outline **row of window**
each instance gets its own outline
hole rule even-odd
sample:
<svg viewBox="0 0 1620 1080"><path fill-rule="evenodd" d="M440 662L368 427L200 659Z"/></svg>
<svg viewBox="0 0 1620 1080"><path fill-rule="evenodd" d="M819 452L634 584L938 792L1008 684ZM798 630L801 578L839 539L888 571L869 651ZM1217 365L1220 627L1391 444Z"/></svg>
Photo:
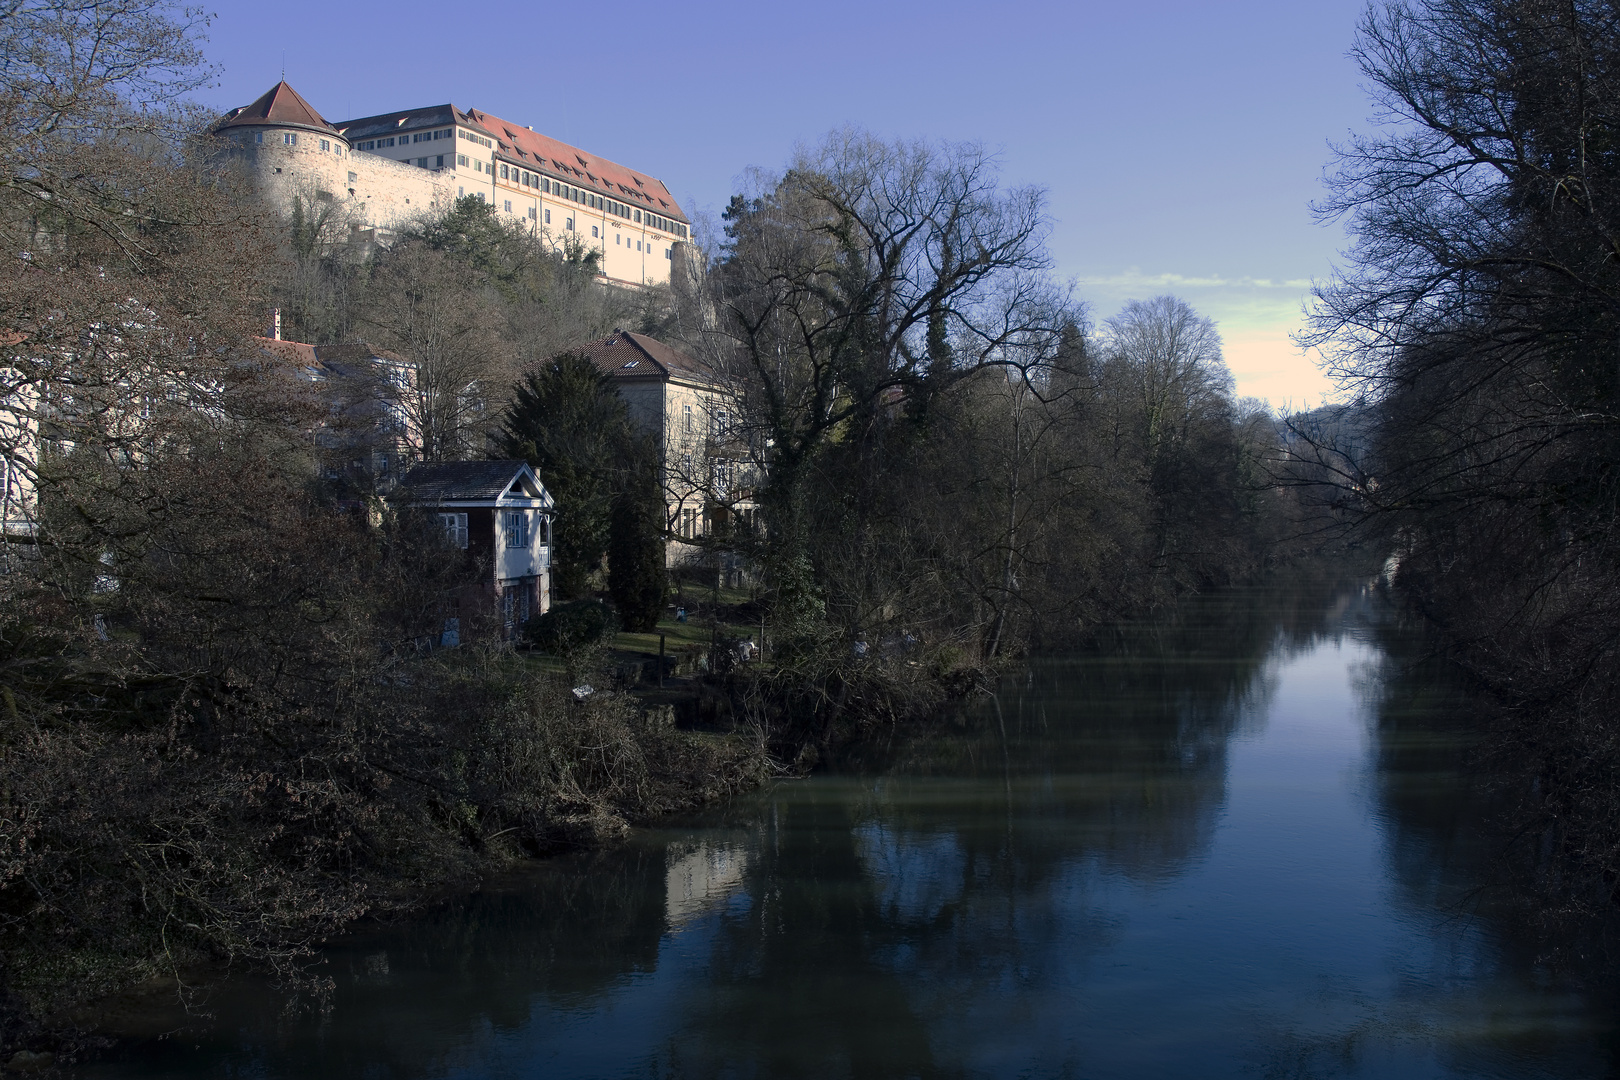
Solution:
<svg viewBox="0 0 1620 1080"><path fill-rule="evenodd" d="M323 152L334 152L341 157L344 149L341 144L334 144L332 140L326 139L319 139L319 149ZM280 142L286 146L299 146L299 134L295 132L282 132ZM253 141L257 144L264 144L264 131L255 131Z"/></svg>
<svg viewBox="0 0 1620 1080"><path fill-rule="evenodd" d="M505 179L639 223L643 223L643 211L513 166L500 164L498 177ZM644 224L688 239L687 226L647 211ZM440 131L418 133L414 136L398 136L398 144L405 145L413 140L418 142L450 137L450 128ZM468 155L457 154L458 167L472 167L476 173L495 168L477 159L469 160ZM396 140L391 138L370 140L356 144L359 150L394 147ZM436 165L430 166L428 157L418 158L416 163L421 167L443 168L445 155L436 155ZM298 144L298 133L284 132L281 139L285 145L294 146ZM461 137L488 145L489 141L462 131ZM322 139L319 147L323 152L333 149L330 140ZM255 132L255 142L263 143L263 132ZM341 155L343 148L337 147L336 152Z"/></svg>
<svg viewBox="0 0 1620 1080"><path fill-rule="evenodd" d="M531 220L537 220L537 209L531 206L527 211L527 217ZM506 200L504 204L504 208L507 213L513 213L513 205L510 200ZM550 220L549 211L547 211L545 219L548 224ZM570 218L570 228L572 222Z"/></svg>
<svg viewBox="0 0 1620 1080"><path fill-rule="evenodd" d="M459 137L464 140L476 143L487 148L493 148L493 144L490 139L475 134L469 131L457 129Z"/></svg>
<svg viewBox="0 0 1620 1080"><path fill-rule="evenodd" d="M634 245L636 251L652 251L653 247L651 242L644 243L640 240L635 240ZM622 242L624 246L630 247L632 242L621 234L615 233L616 246ZM672 249L666 248L664 254L667 259L672 259ZM597 230L594 226L591 234L596 235Z"/></svg>
<svg viewBox="0 0 1620 1080"><path fill-rule="evenodd" d="M527 549L531 542L531 515L528 511L515 510L502 512L502 530L506 549ZM439 521L445 530L447 539L452 546L466 550L469 546L468 525L468 514L464 512L438 514ZM549 543L548 530L539 537L545 543Z"/></svg>
<svg viewBox="0 0 1620 1080"><path fill-rule="evenodd" d="M521 186L537 188L543 193L551 194L638 223L643 223L643 212L624 204L514 166L500 164L498 178L516 183ZM645 223L686 238L687 234L685 226L649 212L645 216Z"/></svg>
<svg viewBox="0 0 1620 1080"><path fill-rule="evenodd" d="M396 143L401 146L424 142L451 138L454 129L441 129L443 130L430 131L362 141L356 144L356 149L367 151L394 147Z"/></svg>
<svg viewBox="0 0 1620 1080"><path fill-rule="evenodd" d="M636 251L653 251L652 243L648 242L644 246L642 241L638 240L634 242ZM564 218L563 229L572 232L575 228L575 219L571 216ZM616 245L622 243L628 247L632 243L621 234L615 234ZM551 225L551 209L543 209L543 224ZM536 207L529 207L526 216L531 220L538 220ZM503 208L506 213L514 213L512 200L504 200ZM591 237L601 239L600 227L592 225ZM672 248L667 248L663 250L666 259L672 259ZM458 188L458 197L466 195L464 186ZM482 192L477 192L476 197L483 201L485 196Z"/></svg>
<svg viewBox="0 0 1620 1080"><path fill-rule="evenodd" d="M731 430L731 419L728 411L721 409L713 412L710 419L711 434L717 438L725 438ZM695 419L692 405L682 405L682 416L684 433L691 436L695 431Z"/></svg>
<svg viewBox="0 0 1620 1080"><path fill-rule="evenodd" d="M714 494L723 498L736 483L739 473L739 462L729 459L713 459L707 462ZM681 455L681 478L689 483L694 482L693 455L689 450Z"/></svg>
<svg viewBox="0 0 1620 1080"><path fill-rule="evenodd" d="M708 512L695 509L682 509L679 514L675 530L677 536L684 539L692 539L709 534L712 522L711 516ZM746 534L753 533L756 524L755 511L751 509L737 509L733 511L736 530Z"/></svg>
<svg viewBox="0 0 1620 1080"><path fill-rule="evenodd" d="M299 137L297 132L282 132L280 140L282 145L291 146L299 146ZM263 131L254 131L253 140L255 144L262 145L265 140ZM321 151L329 151L333 149L331 141L326 139L320 139L319 143ZM338 146L335 151L341 155L342 147Z"/></svg>
<svg viewBox="0 0 1620 1080"><path fill-rule="evenodd" d="M654 228L675 234L683 239L687 239L687 231L685 226L664 217L648 212L646 216L646 223Z"/></svg>
<svg viewBox="0 0 1620 1080"><path fill-rule="evenodd" d="M643 222L643 212L621 203L514 166L499 164L499 178L507 180L639 223ZM669 219L647 212L644 222L652 227L676 234L685 240L688 236L686 227ZM496 167L464 154L457 154L457 166L481 173ZM394 146L395 138L359 142L358 148L362 150ZM423 141L423 137L449 137L447 132L420 133L416 141ZM462 131L462 137L487 145L489 141ZM296 145L296 133L287 133L283 136L288 145ZM436 167L444 168L444 155L437 155ZM422 167L429 167L427 158L419 158L416 163ZM397 139L402 146L408 142L408 136L401 136ZM328 149L327 140L322 140L322 150Z"/></svg>

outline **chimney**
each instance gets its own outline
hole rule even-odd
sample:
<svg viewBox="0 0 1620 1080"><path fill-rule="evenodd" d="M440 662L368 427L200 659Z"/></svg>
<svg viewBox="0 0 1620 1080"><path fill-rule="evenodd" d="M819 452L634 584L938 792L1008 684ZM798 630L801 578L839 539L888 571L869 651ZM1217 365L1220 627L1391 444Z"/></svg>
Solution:
<svg viewBox="0 0 1620 1080"><path fill-rule="evenodd" d="M281 312L279 308L273 308L271 313L270 336L272 340L281 340Z"/></svg>

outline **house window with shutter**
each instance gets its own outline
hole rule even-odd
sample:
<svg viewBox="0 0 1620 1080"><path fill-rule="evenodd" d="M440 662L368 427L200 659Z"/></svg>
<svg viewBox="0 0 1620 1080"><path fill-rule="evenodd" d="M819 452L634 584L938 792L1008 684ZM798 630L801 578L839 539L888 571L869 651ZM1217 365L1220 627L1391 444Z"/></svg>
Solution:
<svg viewBox="0 0 1620 1080"><path fill-rule="evenodd" d="M464 513L440 513L438 517L445 530L446 536L452 546L464 550L468 548L468 515Z"/></svg>
<svg viewBox="0 0 1620 1080"><path fill-rule="evenodd" d="M516 548L525 549L529 548L529 515L524 511L507 511L504 515L504 530L507 548Z"/></svg>

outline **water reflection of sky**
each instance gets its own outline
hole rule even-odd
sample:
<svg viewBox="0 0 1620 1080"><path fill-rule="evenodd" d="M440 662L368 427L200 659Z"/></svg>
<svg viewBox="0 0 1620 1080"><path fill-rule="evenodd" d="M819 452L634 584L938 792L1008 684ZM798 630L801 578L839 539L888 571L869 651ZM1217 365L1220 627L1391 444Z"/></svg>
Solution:
<svg viewBox="0 0 1620 1080"><path fill-rule="evenodd" d="M151 1042L121 1057L116 1075L571 1076L1577 1077L1606 1072L1613 1018L1569 985L1516 962L1493 923L1456 902L1480 870L1457 761L1410 701L1392 712L1393 665L1378 639L1374 598L1353 590L1213 610L1204 623L1151 629L1104 655L1043 663L965 723L850 774L784 783L766 795L686 825L645 833L626 851L552 866L427 921L333 950L338 1008L309 1024L268 1020L263 993L244 986L188 1051Z"/></svg>

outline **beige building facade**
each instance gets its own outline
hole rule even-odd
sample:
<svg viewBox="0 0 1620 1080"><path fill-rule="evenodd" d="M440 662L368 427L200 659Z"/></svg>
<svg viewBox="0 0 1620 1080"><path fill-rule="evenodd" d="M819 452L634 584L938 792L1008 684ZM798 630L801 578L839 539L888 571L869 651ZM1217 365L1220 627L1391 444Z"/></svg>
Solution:
<svg viewBox="0 0 1620 1080"><path fill-rule="evenodd" d="M633 286L666 284L692 238L689 220L662 181L488 113L447 104L330 123L283 80L250 105L231 111L214 129L228 152L254 175L266 196L289 212L297 199L314 208L326 203L344 218L353 232L387 245L402 227L448 209L458 197L475 196L493 204L500 218L525 228L559 248L574 247L597 252L604 281Z"/></svg>
<svg viewBox="0 0 1620 1080"><path fill-rule="evenodd" d="M724 530L734 531L753 529L756 504L752 496L759 479L756 457L739 427L735 402L698 361L675 348L646 335L620 330L577 349L611 379L638 427L652 434L660 448L668 527L672 537L667 559L672 566L695 559L704 551L702 540Z"/></svg>

